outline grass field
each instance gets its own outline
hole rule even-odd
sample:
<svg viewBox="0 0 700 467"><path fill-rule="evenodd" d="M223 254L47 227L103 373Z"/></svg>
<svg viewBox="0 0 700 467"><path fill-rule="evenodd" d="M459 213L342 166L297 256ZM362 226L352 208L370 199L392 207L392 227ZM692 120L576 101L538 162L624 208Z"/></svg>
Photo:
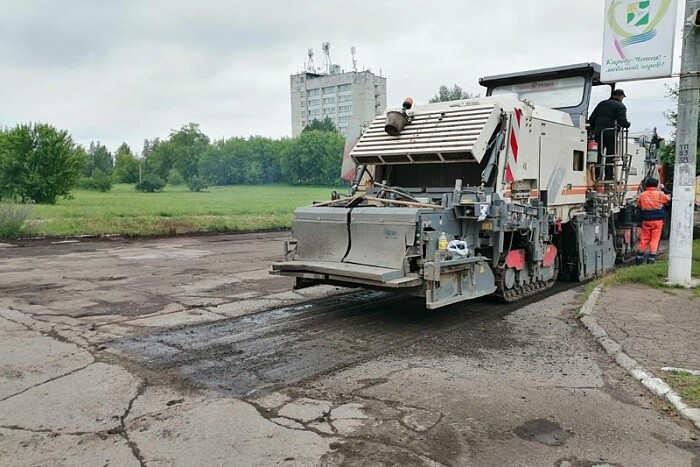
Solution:
<svg viewBox="0 0 700 467"><path fill-rule="evenodd" d="M293 210L297 207L310 204L314 201L327 201L334 188L324 187L296 187L275 185L212 187L204 192L194 193L184 187L167 186L161 193L144 193L136 191L132 185L118 184L109 192L103 193L76 189L72 194L75 199L60 199L56 205L34 205L25 235L53 236L118 234L139 236L158 235L168 235L197 232L245 231L263 229L290 228Z"/></svg>
<svg viewBox="0 0 700 467"><path fill-rule="evenodd" d="M700 376L695 376L683 371L672 371L668 376L663 378L682 396L684 402L694 407L700 408Z"/></svg>
<svg viewBox="0 0 700 467"><path fill-rule="evenodd" d="M620 268L613 273L592 281L588 284L582 297L582 300L586 300L592 291L599 286L607 287L621 283L638 283L660 288L675 288L666 284L668 273L668 259L663 259L654 264L647 264ZM693 241L692 248L692 253L691 274L693 278L700 278L700 239ZM693 289L694 296L700 298L700 286L695 286ZM578 318L582 315L577 314Z"/></svg>

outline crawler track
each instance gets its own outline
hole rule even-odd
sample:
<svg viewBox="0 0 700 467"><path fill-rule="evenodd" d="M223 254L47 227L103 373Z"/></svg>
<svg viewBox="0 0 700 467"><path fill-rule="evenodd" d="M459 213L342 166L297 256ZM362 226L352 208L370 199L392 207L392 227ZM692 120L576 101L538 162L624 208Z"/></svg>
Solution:
<svg viewBox="0 0 700 467"><path fill-rule="evenodd" d="M512 303L548 290L552 288L556 284L555 280L545 282L543 281L538 281L534 283L531 283L505 290L503 276L503 269L497 269L494 275L495 277L495 282L498 286L497 291L492 295L507 303Z"/></svg>

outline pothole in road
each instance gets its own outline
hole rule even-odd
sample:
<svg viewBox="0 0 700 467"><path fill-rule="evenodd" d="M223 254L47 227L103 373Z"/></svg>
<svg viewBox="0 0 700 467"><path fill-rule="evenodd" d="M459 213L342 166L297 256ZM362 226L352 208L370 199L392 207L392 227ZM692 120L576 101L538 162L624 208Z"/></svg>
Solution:
<svg viewBox="0 0 700 467"><path fill-rule="evenodd" d="M529 420L512 431L521 438L530 441L536 441L551 446L562 446L571 437L572 433L564 429L557 423L544 419Z"/></svg>

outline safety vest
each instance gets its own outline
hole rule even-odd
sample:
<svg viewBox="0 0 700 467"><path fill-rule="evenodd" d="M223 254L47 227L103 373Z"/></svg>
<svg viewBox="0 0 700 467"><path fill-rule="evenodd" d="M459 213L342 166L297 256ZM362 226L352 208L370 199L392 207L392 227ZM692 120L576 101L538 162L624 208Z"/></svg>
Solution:
<svg viewBox="0 0 700 467"><path fill-rule="evenodd" d="M664 205L670 201L670 197L655 187L648 187L639 197L637 203L641 210L641 214L642 220L662 220L665 218Z"/></svg>

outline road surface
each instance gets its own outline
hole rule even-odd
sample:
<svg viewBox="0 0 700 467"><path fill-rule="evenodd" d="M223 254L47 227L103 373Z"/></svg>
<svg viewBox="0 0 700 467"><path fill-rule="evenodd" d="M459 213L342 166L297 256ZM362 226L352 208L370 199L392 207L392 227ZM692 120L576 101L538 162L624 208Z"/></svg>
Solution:
<svg viewBox="0 0 700 467"><path fill-rule="evenodd" d="M481 300L425 312L421 299L377 292L326 287L292 291L292 280L267 274L270 263L281 258L285 232L137 240L118 239L67 243L35 242L0 249L0 452L4 465L69 464L96 465L217 464L240 465L536 465L573 466L698 465L700 458L699 432L650 395L604 354L574 315L580 304L580 289L561 283L545 295L515 305Z"/></svg>

